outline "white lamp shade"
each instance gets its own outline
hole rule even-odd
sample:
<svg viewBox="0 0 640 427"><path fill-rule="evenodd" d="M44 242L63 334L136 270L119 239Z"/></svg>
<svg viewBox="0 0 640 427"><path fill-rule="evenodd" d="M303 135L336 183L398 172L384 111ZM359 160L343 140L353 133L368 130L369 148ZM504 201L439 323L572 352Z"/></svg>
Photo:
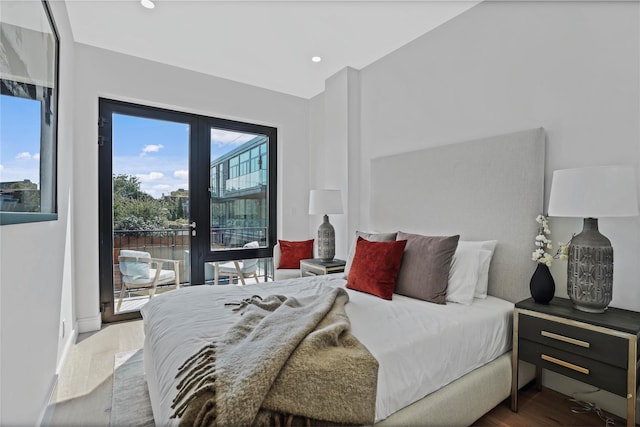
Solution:
<svg viewBox="0 0 640 427"><path fill-rule="evenodd" d="M320 214L324 215L327 214L343 214L343 208L341 194L341 190L310 190L309 207L309 215Z"/></svg>
<svg viewBox="0 0 640 427"><path fill-rule="evenodd" d="M552 181L548 210L548 216L593 218L637 216L638 212L637 188L635 170L629 166L601 166L559 170L554 171Z"/></svg>

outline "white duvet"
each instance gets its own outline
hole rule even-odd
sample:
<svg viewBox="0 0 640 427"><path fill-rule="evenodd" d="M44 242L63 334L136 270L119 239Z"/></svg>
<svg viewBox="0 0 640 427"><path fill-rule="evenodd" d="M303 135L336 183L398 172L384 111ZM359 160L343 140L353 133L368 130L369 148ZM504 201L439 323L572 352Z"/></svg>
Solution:
<svg viewBox="0 0 640 427"><path fill-rule="evenodd" d="M475 299L471 306L455 304L439 305L394 294L392 302L363 293L347 289L350 299L346 307L354 335L364 344L379 362L378 385L376 401L376 422L381 420L508 351L510 347L512 303L490 296L485 299ZM169 420L172 411L170 405L176 391L175 375L180 364L203 346L222 335L229 326L237 320L237 314L223 304L256 295L266 296L271 294L302 295L316 294L322 286L344 287L346 282L341 275L330 275L243 286L197 286L174 291L154 297L142 310L145 327L145 368L155 421L158 426L177 425L177 420Z"/></svg>

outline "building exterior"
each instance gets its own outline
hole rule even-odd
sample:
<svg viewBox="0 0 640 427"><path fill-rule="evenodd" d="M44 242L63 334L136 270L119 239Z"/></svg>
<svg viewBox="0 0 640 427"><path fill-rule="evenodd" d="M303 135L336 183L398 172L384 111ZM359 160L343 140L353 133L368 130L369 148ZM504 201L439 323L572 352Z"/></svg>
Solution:
<svg viewBox="0 0 640 427"><path fill-rule="evenodd" d="M212 236L212 249L221 248L240 247L248 241L257 240L261 246L266 244L266 240L268 221L267 214L268 210L267 201L268 167L268 138L262 134L256 137L211 162L210 171L210 195L211 199L210 220Z"/></svg>
<svg viewBox="0 0 640 427"><path fill-rule="evenodd" d="M37 184L32 182L28 179L21 181L10 181L0 182L0 210L10 212L40 212L40 192L37 187Z"/></svg>

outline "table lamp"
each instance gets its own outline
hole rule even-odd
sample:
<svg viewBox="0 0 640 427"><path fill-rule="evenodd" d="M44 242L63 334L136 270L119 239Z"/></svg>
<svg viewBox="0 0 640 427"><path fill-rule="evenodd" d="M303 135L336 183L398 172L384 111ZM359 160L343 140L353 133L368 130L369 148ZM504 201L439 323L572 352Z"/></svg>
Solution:
<svg viewBox="0 0 640 427"><path fill-rule="evenodd" d="M326 262L333 260L335 253L335 232L334 228L329 221L328 214L343 214L343 208L340 190L328 190L324 189L320 190L311 190L309 201L309 215L321 214L325 216L318 230L317 245L319 258Z"/></svg>
<svg viewBox="0 0 640 427"><path fill-rule="evenodd" d="M548 216L567 217L584 217L582 232L574 236L569 246L567 273L567 293L575 308L584 312L601 313L605 311L612 299L613 271L613 250L610 240L598 231L598 218L607 217L625 217L638 215L637 185L634 168L627 166L598 166L554 171L552 180L548 210Z"/></svg>

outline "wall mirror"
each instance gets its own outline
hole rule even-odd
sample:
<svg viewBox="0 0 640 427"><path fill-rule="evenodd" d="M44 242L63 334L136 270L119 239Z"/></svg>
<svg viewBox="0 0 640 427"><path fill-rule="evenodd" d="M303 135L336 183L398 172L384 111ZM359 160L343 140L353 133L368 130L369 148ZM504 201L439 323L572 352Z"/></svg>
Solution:
<svg viewBox="0 0 640 427"><path fill-rule="evenodd" d="M59 39L47 1L0 1L0 225L53 220L57 219L56 181L58 71Z"/></svg>

